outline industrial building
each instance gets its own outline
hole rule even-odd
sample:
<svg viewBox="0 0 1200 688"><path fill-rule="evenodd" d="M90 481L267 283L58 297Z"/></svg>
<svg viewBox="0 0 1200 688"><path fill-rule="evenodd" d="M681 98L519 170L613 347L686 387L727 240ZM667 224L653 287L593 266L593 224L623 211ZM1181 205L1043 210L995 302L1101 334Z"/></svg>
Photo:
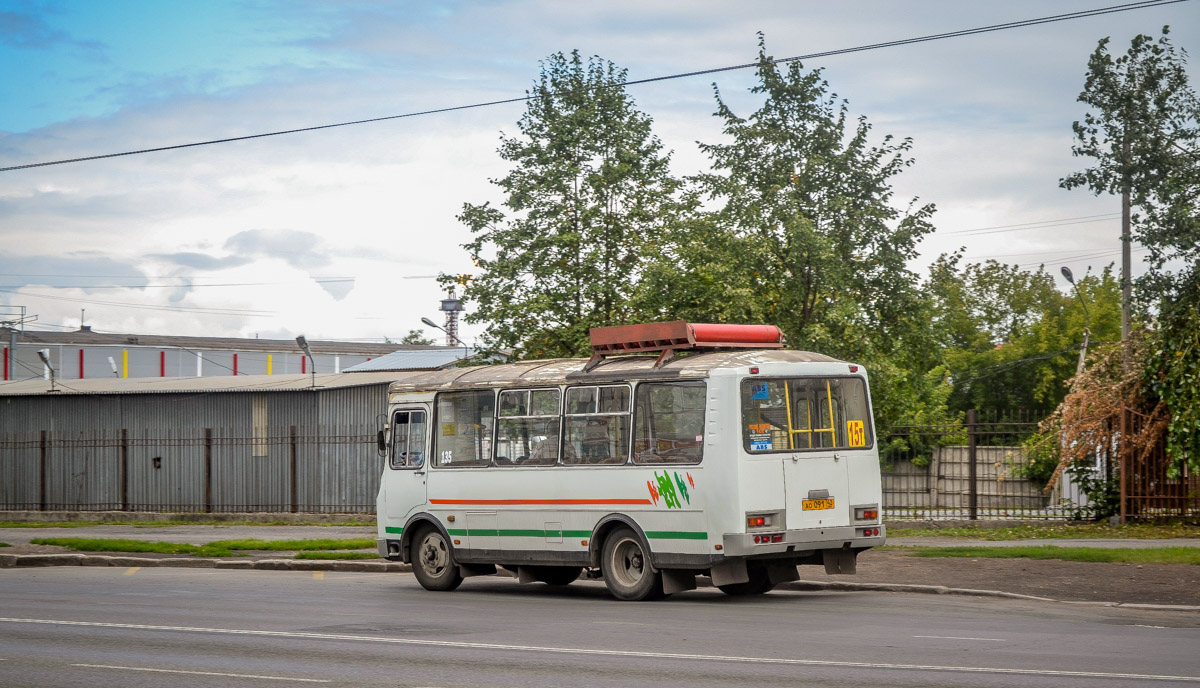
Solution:
<svg viewBox="0 0 1200 688"><path fill-rule="evenodd" d="M382 464L376 449L376 435L386 410L388 384L409 370L434 370L457 364L470 350L440 347L408 347L370 362L377 369L359 372L300 372L211 377L97 377L78 379L32 379L0 383L0 510L88 510L210 512L372 512Z"/></svg>
<svg viewBox="0 0 1200 688"><path fill-rule="evenodd" d="M394 344L309 340L313 358L309 359L294 340L170 336L102 333L83 325L79 330L67 332L39 331L0 327L0 344L3 348L3 382L49 377L51 367L58 379L205 377L240 375L276 375L312 372L308 366L315 365L317 373L338 373L356 365L396 351L418 351L441 352L428 355L440 360L447 353L463 355L463 347L419 346ZM49 364L42 362L38 350L47 350Z"/></svg>

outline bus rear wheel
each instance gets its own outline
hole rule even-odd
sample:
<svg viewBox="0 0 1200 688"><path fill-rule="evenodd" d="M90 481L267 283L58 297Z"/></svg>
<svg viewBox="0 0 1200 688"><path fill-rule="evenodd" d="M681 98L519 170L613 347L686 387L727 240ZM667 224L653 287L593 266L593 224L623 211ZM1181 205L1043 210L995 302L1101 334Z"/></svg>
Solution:
<svg viewBox="0 0 1200 688"><path fill-rule="evenodd" d="M410 559L415 577L424 588L433 591L448 591L456 589L461 583L463 579L460 573L451 548L444 535L438 529L427 526L418 532L412 541Z"/></svg>
<svg viewBox="0 0 1200 688"><path fill-rule="evenodd" d="M743 596L763 594L772 590L775 586L770 580L765 566L756 561L751 561L747 563L748 582L716 586L724 593L731 596Z"/></svg>
<svg viewBox="0 0 1200 688"><path fill-rule="evenodd" d="M651 568L648 549L637 534L629 528L620 528L611 533L604 543L601 559L601 569L607 588L613 596L621 600L636 601L664 598L661 575Z"/></svg>

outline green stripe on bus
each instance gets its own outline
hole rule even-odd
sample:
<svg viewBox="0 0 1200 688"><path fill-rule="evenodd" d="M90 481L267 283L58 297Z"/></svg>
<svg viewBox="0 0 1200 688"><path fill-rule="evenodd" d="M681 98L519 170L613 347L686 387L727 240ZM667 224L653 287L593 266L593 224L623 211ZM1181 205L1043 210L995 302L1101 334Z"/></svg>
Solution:
<svg viewBox="0 0 1200 688"><path fill-rule="evenodd" d="M646 537L650 539L676 539L705 540L709 538L706 532L684 531L645 531Z"/></svg>
<svg viewBox="0 0 1200 688"><path fill-rule="evenodd" d="M592 531L582 530L551 531L532 529L463 529L447 529L447 533L451 536L504 537L525 537L546 538L553 537L574 538L591 538ZM685 531L646 531L645 536L650 539L670 539L703 540L709 539L707 532ZM385 532L400 534L403 529L387 527Z"/></svg>
<svg viewBox="0 0 1200 688"><path fill-rule="evenodd" d="M399 527L386 526L384 530L388 534L394 534L399 535L403 533L404 529L405 528Z"/></svg>

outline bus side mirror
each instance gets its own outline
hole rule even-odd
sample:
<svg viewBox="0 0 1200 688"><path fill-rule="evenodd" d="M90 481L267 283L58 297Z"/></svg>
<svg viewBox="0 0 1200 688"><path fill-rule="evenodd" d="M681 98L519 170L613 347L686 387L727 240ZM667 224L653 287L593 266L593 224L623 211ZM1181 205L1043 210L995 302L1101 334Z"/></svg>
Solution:
<svg viewBox="0 0 1200 688"><path fill-rule="evenodd" d="M387 446L385 436L385 432L381 429L377 434L377 449L381 454L386 452Z"/></svg>

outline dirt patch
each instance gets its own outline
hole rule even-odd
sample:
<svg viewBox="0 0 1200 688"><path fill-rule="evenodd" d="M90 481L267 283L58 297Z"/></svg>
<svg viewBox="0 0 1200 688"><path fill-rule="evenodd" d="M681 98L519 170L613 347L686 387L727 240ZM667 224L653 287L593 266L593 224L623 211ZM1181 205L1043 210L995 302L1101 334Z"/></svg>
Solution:
<svg viewBox="0 0 1200 688"><path fill-rule="evenodd" d="M1089 601L1200 606L1200 566L1180 564L1131 564L1070 562L1058 560L916 557L901 552L871 550L859 556L856 576L827 576L817 567L801 568L801 578L816 581L937 585L959 588L994 590L1045 597L1066 601Z"/></svg>

